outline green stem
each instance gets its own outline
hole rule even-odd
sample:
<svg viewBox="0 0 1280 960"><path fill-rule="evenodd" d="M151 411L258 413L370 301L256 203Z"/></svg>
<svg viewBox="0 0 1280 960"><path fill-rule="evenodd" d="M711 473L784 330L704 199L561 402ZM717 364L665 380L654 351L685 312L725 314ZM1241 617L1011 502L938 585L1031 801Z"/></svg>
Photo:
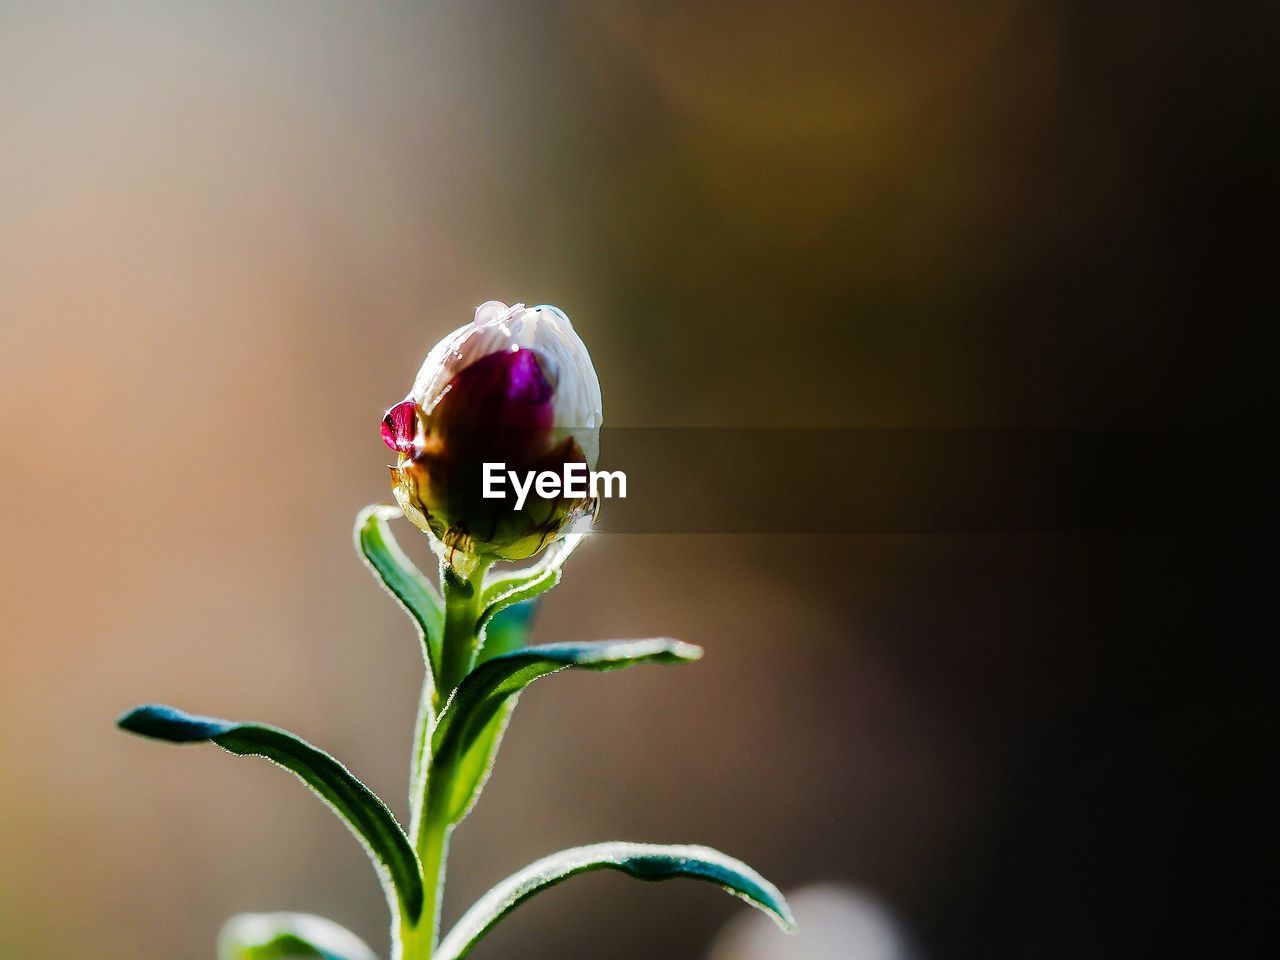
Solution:
<svg viewBox="0 0 1280 960"><path fill-rule="evenodd" d="M453 824L448 821L444 797L447 792L447 784L443 790L430 791L426 806L427 810L419 837L418 850L424 874L424 904L422 916L412 932L412 951L407 944L401 960L429 960L439 936L438 931L446 869L448 846ZM447 776L436 781L447 780Z"/></svg>
<svg viewBox="0 0 1280 960"><path fill-rule="evenodd" d="M441 581L445 607L445 620L441 654L441 668L438 683L438 703L442 706L470 670L475 658L480 640L478 625L484 577L490 564L481 562L469 578L463 578L446 564L442 564Z"/></svg>
<svg viewBox="0 0 1280 960"><path fill-rule="evenodd" d="M440 677L424 686L414 750L415 783L411 787L411 837L422 865L425 897L422 915L416 923L400 922L398 960L428 960L435 949L446 869L449 838L453 825L449 819L448 801L454 772L433 767L430 755L431 735L442 708L473 666L481 640L479 622L483 582L489 564L481 563L470 577L463 578L442 562L441 586L445 604L445 617L441 649Z"/></svg>

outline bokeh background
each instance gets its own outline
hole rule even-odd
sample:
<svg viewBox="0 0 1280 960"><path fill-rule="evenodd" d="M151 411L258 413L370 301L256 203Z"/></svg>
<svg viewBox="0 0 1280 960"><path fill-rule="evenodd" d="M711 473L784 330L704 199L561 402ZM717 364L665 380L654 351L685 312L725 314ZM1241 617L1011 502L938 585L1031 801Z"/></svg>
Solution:
<svg viewBox="0 0 1280 960"><path fill-rule="evenodd" d="M236 910L301 909L335 918L385 950L384 905L362 854L339 824L287 775L210 749L177 751L119 735L112 718L140 700L278 723L332 749L401 812L419 662L411 630L354 559L348 537L358 507L389 499L377 419L405 390L425 350L487 298L561 304L593 350L610 425L739 426L1266 426L1276 410L1274 222L1277 10L1267 3L727 3L80 3L0 1L0 494L0 957L112 960L210 957L219 924ZM1260 654L1275 639L1268 538L1008 536L611 536L587 545L539 616L536 640L674 634L708 648L698 667L548 680L525 695L485 798L455 838L448 916L514 868L559 847L610 838L710 842L751 861L786 889L865 890L925 957L1225 956L1265 929L1269 895L1247 872L1274 858L1276 795L1264 777L1278 716ZM743 907L703 886L644 885L607 875L573 882L528 904L475 951L477 959L867 957L852 937L784 955L739 924L712 944Z"/></svg>

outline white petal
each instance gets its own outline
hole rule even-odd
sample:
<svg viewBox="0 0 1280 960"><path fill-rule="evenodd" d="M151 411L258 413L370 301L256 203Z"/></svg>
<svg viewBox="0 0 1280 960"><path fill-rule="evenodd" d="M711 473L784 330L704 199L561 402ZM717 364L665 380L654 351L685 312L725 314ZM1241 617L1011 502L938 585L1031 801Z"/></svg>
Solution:
<svg viewBox="0 0 1280 960"><path fill-rule="evenodd" d="M603 422L602 399L599 381L586 348L563 311L549 304L527 309L522 303L509 307L500 301L488 301L477 308L474 320L445 337L432 349L417 376L410 397L429 414L439 401L446 386L459 372L484 357L496 352L518 349L535 349L549 360L558 377L554 399L554 426L563 435L572 430L592 468L596 465L598 452L598 429Z"/></svg>

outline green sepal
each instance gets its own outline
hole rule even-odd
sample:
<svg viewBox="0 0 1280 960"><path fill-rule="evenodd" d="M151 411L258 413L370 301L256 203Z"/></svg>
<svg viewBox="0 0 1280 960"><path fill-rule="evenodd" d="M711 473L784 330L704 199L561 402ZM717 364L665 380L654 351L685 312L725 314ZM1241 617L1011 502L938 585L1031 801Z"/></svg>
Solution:
<svg viewBox="0 0 1280 960"><path fill-rule="evenodd" d="M658 881L683 877L709 882L742 899L771 916L784 931L794 929L794 920L785 899L775 886L749 866L714 849L701 846L674 846L613 842L580 847L553 854L534 863L495 886L469 909L441 943L433 960L459 960L497 923L528 898L577 874L603 869L616 870L643 881Z"/></svg>
<svg viewBox="0 0 1280 960"><path fill-rule="evenodd" d="M551 545L536 564L507 575L491 578L485 585L481 600L481 612L478 623L483 626L502 610L515 604L532 599L556 586L561 580L563 563L585 538L584 534L569 534Z"/></svg>
<svg viewBox="0 0 1280 960"><path fill-rule="evenodd" d="M291 771L309 787L350 827L374 862L384 888L393 894L403 916L414 922L421 914L424 896L419 860L398 822L382 800L330 755L285 730L263 724L236 722L189 714L171 707L153 704L137 707L121 716L117 722L122 729L147 737L177 743L212 742L233 754L261 756Z"/></svg>
<svg viewBox="0 0 1280 960"><path fill-rule="evenodd" d="M238 914L225 923L218 939L218 960L283 960L295 958L317 958L321 960L377 960L376 955L366 944L348 930L324 918L300 913Z"/></svg>
<svg viewBox="0 0 1280 960"><path fill-rule="evenodd" d="M400 548L388 521L402 515L396 506L372 505L361 510L356 519L354 537L357 547L368 566L413 621L423 647L424 658L431 678L438 678L440 670L444 615L443 603L436 589Z"/></svg>
<svg viewBox="0 0 1280 960"><path fill-rule="evenodd" d="M432 737L433 772L449 772L450 791L446 806L450 822L457 822L469 809L489 769L508 716L519 693L537 679L570 668L608 671L643 663L680 663L696 661L703 652L696 646L664 638L536 645L498 655L477 666L463 681L443 711Z"/></svg>

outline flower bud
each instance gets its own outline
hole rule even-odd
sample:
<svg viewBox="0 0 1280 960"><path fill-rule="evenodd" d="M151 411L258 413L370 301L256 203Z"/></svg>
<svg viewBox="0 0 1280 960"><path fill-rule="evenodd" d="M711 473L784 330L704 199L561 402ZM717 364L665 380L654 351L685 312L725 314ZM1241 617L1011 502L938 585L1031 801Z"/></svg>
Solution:
<svg viewBox="0 0 1280 960"><path fill-rule="evenodd" d="M515 560L531 557L564 533L574 521L595 511L595 501L588 497L542 497L531 489L519 510L513 500L484 498L484 463L501 463L520 475L549 470L562 474L565 463L584 463L589 471L597 465L602 406L599 382L585 346L562 311L546 305L533 308L490 301L477 308L474 320L443 339L430 351L407 398L387 411L382 424L382 440L399 455L391 470L394 494L407 518L442 541L454 566L466 566L475 561L454 557Z"/></svg>

